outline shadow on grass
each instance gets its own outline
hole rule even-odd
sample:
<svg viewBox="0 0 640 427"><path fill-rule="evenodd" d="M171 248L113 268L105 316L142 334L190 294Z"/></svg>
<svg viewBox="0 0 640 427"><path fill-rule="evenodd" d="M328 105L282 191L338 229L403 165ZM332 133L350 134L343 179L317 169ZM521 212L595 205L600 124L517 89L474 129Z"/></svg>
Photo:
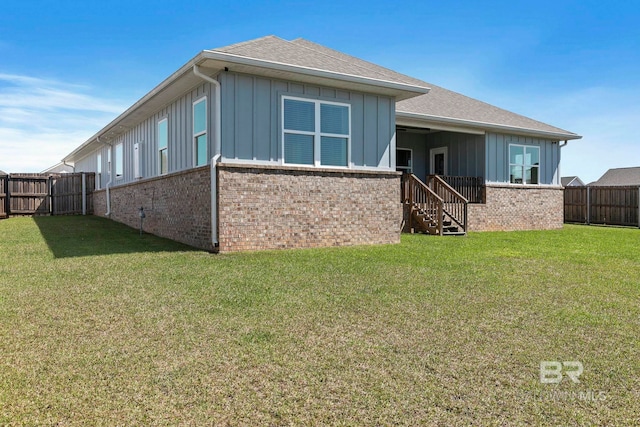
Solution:
<svg viewBox="0 0 640 427"><path fill-rule="evenodd" d="M34 216L33 218L54 257L59 258L130 253L153 252L197 251L197 249L174 241L147 234L140 236L139 231L117 222L108 219L95 216Z"/></svg>

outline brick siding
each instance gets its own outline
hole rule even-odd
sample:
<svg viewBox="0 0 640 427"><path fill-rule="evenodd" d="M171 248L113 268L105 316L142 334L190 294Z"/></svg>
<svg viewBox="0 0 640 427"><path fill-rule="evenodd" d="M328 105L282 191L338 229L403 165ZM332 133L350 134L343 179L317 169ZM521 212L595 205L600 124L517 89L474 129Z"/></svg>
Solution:
<svg viewBox="0 0 640 427"><path fill-rule="evenodd" d="M563 227L563 188L553 186L527 186L488 184L486 188L486 204L469 204L468 209L469 231L504 231L558 229Z"/></svg>
<svg viewBox="0 0 640 427"><path fill-rule="evenodd" d="M137 229L140 225L139 208L144 207L145 217L143 227L145 232L178 241L201 249L214 250L211 240L211 178L210 167L206 166L111 188L111 219ZM105 216L106 211L106 190L94 191L94 215Z"/></svg>
<svg viewBox="0 0 640 427"><path fill-rule="evenodd" d="M267 249L399 243L402 218L402 207L400 201L400 174L393 172L338 171L325 169L223 164L218 165L220 252L249 251Z"/></svg>

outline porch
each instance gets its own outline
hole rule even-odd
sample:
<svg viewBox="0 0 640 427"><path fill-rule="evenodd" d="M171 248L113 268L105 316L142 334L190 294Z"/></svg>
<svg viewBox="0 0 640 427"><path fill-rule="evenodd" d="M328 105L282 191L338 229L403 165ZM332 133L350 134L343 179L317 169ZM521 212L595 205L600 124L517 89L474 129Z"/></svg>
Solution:
<svg viewBox="0 0 640 427"><path fill-rule="evenodd" d="M397 128L396 169L406 174L413 174L421 181L426 183L432 181L432 176L437 176L463 197L471 204L486 204L485 175L485 135L404 126Z"/></svg>
<svg viewBox="0 0 640 427"><path fill-rule="evenodd" d="M403 172L401 200L404 208L404 218L403 231L408 232L422 232L438 235L464 235L469 229L468 204L482 204L486 202L486 191L484 175L485 165L485 135L431 129L419 127L398 126L397 131L396 163L397 170Z"/></svg>

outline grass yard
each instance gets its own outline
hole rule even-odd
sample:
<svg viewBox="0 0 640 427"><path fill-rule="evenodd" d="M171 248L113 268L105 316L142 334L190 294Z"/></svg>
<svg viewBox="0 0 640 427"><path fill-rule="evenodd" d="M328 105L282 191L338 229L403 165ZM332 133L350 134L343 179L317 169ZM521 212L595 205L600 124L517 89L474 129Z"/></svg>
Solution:
<svg viewBox="0 0 640 427"><path fill-rule="evenodd" d="M472 234L465 238L442 238L405 234L401 245L213 255L150 236L97 217L10 218L0 221L0 425L516 425L640 425L640 230L573 226L557 231ZM539 377L540 361L580 361L585 368L578 384L565 377L560 384L541 384Z"/></svg>

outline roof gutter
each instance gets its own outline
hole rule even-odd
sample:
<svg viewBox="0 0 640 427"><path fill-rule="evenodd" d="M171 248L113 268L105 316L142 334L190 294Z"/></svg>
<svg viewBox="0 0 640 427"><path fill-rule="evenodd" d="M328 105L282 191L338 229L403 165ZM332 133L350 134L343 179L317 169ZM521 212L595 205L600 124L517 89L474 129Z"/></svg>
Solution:
<svg viewBox="0 0 640 427"><path fill-rule="evenodd" d="M262 68L266 68L284 72L288 72L345 81L373 86L381 87L403 91L413 92L417 94L425 94L431 91L429 87L406 83L395 82L387 80L365 77L349 74L323 70L315 68L289 64L279 62L253 58L223 52L208 50L202 52L204 58L214 60Z"/></svg>
<svg viewBox="0 0 640 427"><path fill-rule="evenodd" d="M487 130L503 131L532 136L536 136L558 140L575 140L583 138L576 134L537 130L528 128L486 122L461 119L439 116L422 114L400 111L396 111L396 117L424 121L465 126Z"/></svg>
<svg viewBox="0 0 640 427"><path fill-rule="evenodd" d="M179 69L164 80L153 89L108 124L65 157L63 161L73 162L75 157L79 155L100 137L104 137L118 127L121 122L131 114L155 97L163 92L182 76L192 71L195 66L201 65L205 60L219 61L225 63L237 64L280 71L344 81L356 84L363 84L371 86L413 93L417 95L429 92L430 88L417 85L340 73L308 67L252 58L210 50L204 50L195 56ZM204 78L202 73L198 74L194 72L198 76Z"/></svg>
<svg viewBox="0 0 640 427"><path fill-rule="evenodd" d="M153 98L160 94L183 75L191 71L192 67L196 64L202 62L203 56L201 52L164 80L153 89L105 126L99 131L65 157L64 162L82 152L86 147L118 126L121 121Z"/></svg>

